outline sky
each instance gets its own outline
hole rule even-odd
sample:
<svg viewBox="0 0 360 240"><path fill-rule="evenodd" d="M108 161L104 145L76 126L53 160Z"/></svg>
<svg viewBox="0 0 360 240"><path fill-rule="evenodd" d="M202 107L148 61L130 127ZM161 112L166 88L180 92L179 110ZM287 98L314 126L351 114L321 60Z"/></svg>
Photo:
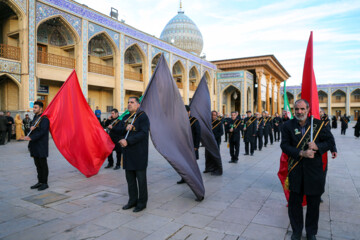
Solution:
<svg viewBox="0 0 360 240"><path fill-rule="evenodd" d="M215 60L266 55L274 55L291 76L287 81L287 85L300 85L302 80L302 73L306 49L311 30L313 31L314 47L314 68L317 84L360 82L360 0L326 0L322 1L298 0L273 1L269 0L183 0L183 9L186 15L194 21L203 35L204 45L203 51L208 61ZM81 0L77 1L109 16L111 6L119 10L119 19L124 19L127 24L151 35L159 37L163 29L170 19L176 15L179 8L179 0Z"/></svg>

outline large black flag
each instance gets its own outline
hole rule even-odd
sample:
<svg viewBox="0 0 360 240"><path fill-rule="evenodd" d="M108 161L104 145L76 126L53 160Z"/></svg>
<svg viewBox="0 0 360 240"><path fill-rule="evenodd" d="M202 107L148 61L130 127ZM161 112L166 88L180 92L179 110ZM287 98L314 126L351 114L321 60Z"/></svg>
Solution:
<svg viewBox="0 0 360 240"><path fill-rule="evenodd" d="M151 138L155 147L158 151L171 165L187 183L196 196L199 201L204 198L205 191L201 174L195 158L194 148L189 120L183 101L178 88L167 65L165 58L162 54L145 92L141 104L141 109L145 111L150 121L150 128Z"/></svg>
<svg viewBox="0 0 360 240"><path fill-rule="evenodd" d="M206 160L206 165L205 169L217 172L222 174L222 166L221 157L216 140L212 131L211 106L210 94L208 88L206 79L204 74L195 92L191 101L190 107L191 115L196 118L197 118L200 124L201 132L201 143L205 146L206 150L205 154Z"/></svg>

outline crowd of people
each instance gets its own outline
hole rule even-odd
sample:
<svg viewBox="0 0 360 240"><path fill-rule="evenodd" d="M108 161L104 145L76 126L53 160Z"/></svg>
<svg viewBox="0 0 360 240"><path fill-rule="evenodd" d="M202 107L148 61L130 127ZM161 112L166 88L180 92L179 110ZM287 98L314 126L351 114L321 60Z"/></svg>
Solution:
<svg viewBox="0 0 360 240"><path fill-rule="evenodd" d="M21 120L20 114L15 114L15 119L12 117L10 112L7 112L5 117L4 112L0 112L0 145L3 145L7 143L5 142L10 142L12 138L19 141L30 132L30 124L31 120L29 116L29 114L25 114L25 118Z"/></svg>

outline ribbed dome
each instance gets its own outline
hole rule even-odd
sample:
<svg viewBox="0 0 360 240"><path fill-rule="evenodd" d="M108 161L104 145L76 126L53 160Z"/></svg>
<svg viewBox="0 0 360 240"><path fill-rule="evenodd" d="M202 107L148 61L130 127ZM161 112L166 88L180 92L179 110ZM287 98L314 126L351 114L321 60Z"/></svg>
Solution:
<svg viewBox="0 0 360 240"><path fill-rule="evenodd" d="M177 15L170 20L163 30L161 34L160 39L173 44L178 47L188 52L194 53L198 55L202 52L203 46L203 40L202 35L195 23L188 17L184 13L184 11L180 10Z"/></svg>

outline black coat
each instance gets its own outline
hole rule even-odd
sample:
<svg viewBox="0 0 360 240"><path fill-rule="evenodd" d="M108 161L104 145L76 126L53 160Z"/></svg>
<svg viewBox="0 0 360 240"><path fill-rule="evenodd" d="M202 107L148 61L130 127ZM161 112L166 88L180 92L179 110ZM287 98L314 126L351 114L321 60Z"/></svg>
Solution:
<svg viewBox="0 0 360 240"><path fill-rule="evenodd" d="M357 120L356 125L354 127L354 136L356 137L360 137L360 116Z"/></svg>
<svg viewBox="0 0 360 240"><path fill-rule="evenodd" d="M280 130L282 125L283 125L283 122L281 118L280 117L276 117L272 120L274 131L278 131ZM276 125L277 124L279 125Z"/></svg>
<svg viewBox="0 0 360 240"><path fill-rule="evenodd" d="M42 158L46 158L48 157L49 147L49 121L47 117L43 117L40 121L39 125L32 131L30 135L31 141L29 142L29 146L31 157ZM30 126L34 126L35 123L40 116L36 115L32 121Z"/></svg>
<svg viewBox="0 0 360 240"><path fill-rule="evenodd" d="M0 116L0 132L8 130L7 129L7 125L8 121L6 117L4 116Z"/></svg>
<svg viewBox="0 0 360 240"><path fill-rule="evenodd" d="M104 127L108 127L109 125L114 123L113 128L111 129L107 129L109 135L113 142L116 144L120 141L121 137L121 126L123 122L116 119L107 119L104 125ZM118 122L115 122L116 121Z"/></svg>
<svg viewBox="0 0 360 240"><path fill-rule="evenodd" d="M231 119L230 124L230 130L232 127L233 131L234 132L230 132L229 139L229 141L234 142L240 141L240 133L241 127L240 125L242 120L240 120L236 119L235 121Z"/></svg>
<svg viewBox="0 0 360 240"><path fill-rule="evenodd" d="M257 119L254 117L246 117L244 120L246 128L244 128L244 142L250 142L253 137L254 139L257 129Z"/></svg>
<svg viewBox="0 0 360 240"><path fill-rule="evenodd" d="M330 132L331 130L330 121L327 115L325 113L321 118L322 121L324 121L324 127L326 127ZM334 146L329 150L332 152L337 152L336 144L334 141Z"/></svg>
<svg viewBox="0 0 360 240"><path fill-rule="evenodd" d="M139 112L133 124L134 128L130 131L128 136L126 140L127 140L128 145L124 148L122 150L124 158L123 168L126 170L145 170L148 165L149 134L150 122L145 112ZM124 115L124 117L120 126L121 139L124 139L127 133L126 128L128 124L131 124L131 119L127 121L131 114Z"/></svg>
<svg viewBox="0 0 360 240"><path fill-rule="evenodd" d="M201 130L199 122L195 117L190 116L189 119L191 127L192 134L194 147L198 149L200 145L201 135Z"/></svg>
<svg viewBox="0 0 360 240"><path fill-rule="evenodd" d="M341 122L341 128L343 129L347 129L348 127L348 122L351 120L347 117L343 116L343 118L342 116L340 120Z"/></svg>
<svg viewBox="0 0 360 240"><path fill-rule="evenodd" d="M229 131L230 127L231 118L225 118L224 121L224 128L226 133Z"/></svg>
<svg viewBox="0 0 360 240"><path fill-rule="evenodd" d="M332 128L337 128L337 118L338 117L334 116L332 118Z"/></svg>
<svg viewBox="0 0 360 240"><path fill-rule="evenodd" d="M265 124L264 126L264 119L262 117L258 119L257 122L257 135L259 136L263 136L263 132Z"/></svg>
<svg viewBox="0 0 360 240"><path fill-rule="evenodd" d="M216 121L212 121L212 130L215 138L218 144L220 144L221 140L221 137L224 133L222 123L220 120L214 120Z"/></svg>
<svg viewBox="0 0 360 240"><path fill-rule="evenodd" d="M10 127L14 124L14 120L13 117L9 116L6 116L7 120L7 122L11 122L12 123L8 123L7 126Z"/></svg>
<svg viewBox="0 0 360 240"><path fill-rule="evenodd" d="M264 125L265 123L264 130L264 134L270 134L270 131L271 133L273 127L272 118L270 117L265 117L264 120Z"/></svg>
<svg viewBox="0 0 360 240"><path fill-rule="evenodd" d="M324 191L326 173L323 170L322 155L331 149L335 145L333 134L325 127L323 127L316 138L315 142L318 148L313 159L306 158L302 158L297 166L293 169L289 175L290 190L299 193L301 192L301 186L303 185L305 195L321 195ZM297 119L293 119L286 122L283 126L282 130L281 149L286 154L297 161L300 159L299 154L301 149L296 147L302 138L301 129ZM314 119L314 126L316 123L319 127L323 121ZM306 130L310 124L310 118L308 118L305 127ZM307 150L307 143L304 149Z"/></svg>

